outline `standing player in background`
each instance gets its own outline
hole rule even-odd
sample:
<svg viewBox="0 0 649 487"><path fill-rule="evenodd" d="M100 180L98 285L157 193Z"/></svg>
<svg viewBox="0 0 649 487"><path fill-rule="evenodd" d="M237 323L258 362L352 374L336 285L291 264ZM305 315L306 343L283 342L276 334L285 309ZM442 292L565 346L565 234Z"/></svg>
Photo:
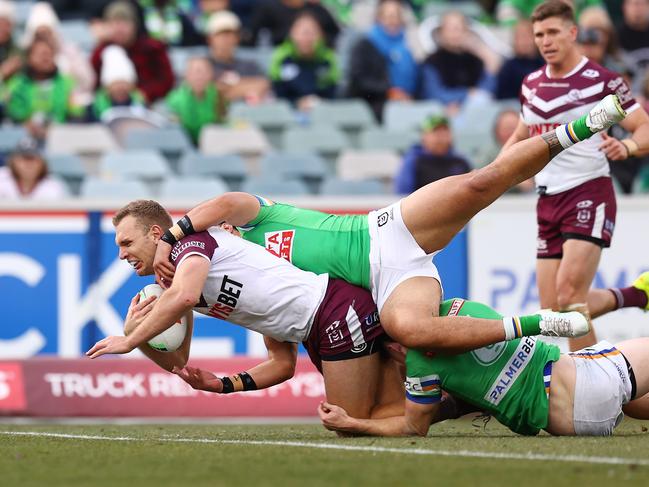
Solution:
<svg viewBox="0 0 649 487"><path fill-rule="evenodd" d="M577 310L587 314L591 305L587 295L599 263L602 248L610 246L615 224L616 202L607 158L614 161L649 153L649 116L633 98L627 85L621 76L604 68L581 55L576 41L577 29L572 8L562 0L550 0L536 7L531 17L537 47L547 64L524 79L521 91L521 118L517 128L502 150L529 137L553 131L559 126L588 112L597 101L607 94L616 93L628 115L620 125L632 134L630 138L618 140L600 132L581 145L569 148L557 156L534 177L539 198L537 206L538 237L537 244L537 282L542 309ZM614 293L619 306L646 306L646 292L649 288L649 275L643 275L621 293ZM582 338L570 340L571 350L594 344L596 340L591 326L591 332ZM575 135L565 124L566 130L556 132L563 144L570 145Z"/></svg>
<svg viewBox="0 0 649 487"><path fill-rule="evenodd" d="M339 216L278 204L244 193L228 193L203 203L193 209L165 233L158 245L154 268L160 283L170 282L175 271L169 261L171 245L185 236L224 222L247 229L246 236L305 270L329 274L370 290L378 308L382 325L392 338L407 347L456 352L472 349L525 335L580 336L588 331L587 320L579 313L549 313L545 311L530 316L483 320L477 334L476 317L439 317L438 312L442 294L441 281L432 259L468 222L475 214L490 204L512 186L536 174L550 159L563 150L558 133L565 128L560 127L553 131L524 141L504 152L489 165L470 173L445 178L429 184L388 207L363 215ZM608 95L588 113L569 124L579 139L586 139L625 117L616 95Z"/></svg>

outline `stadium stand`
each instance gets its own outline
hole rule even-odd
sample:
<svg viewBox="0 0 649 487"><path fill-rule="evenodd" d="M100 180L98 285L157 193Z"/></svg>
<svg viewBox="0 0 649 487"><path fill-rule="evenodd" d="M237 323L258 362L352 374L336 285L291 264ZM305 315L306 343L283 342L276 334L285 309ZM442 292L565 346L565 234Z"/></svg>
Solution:
<svg viewBox="0 0 649 487"><path fill-rule="evenodd" d="M390 193L386 189L386 185L381 181L369 179L367 180L359 180L355 181L351 180L344 180L336 178L328 178L323 183L321 187L321 194L326 195L377 195Z"/></svg>
<svg viewBox="0 0 649 487"><path fill-rule="evenodd" d="M312 153L269 153L260 162L261 176L270 178L277 177L289 179L300 179L308 186L311 193L317 193L320 185L324 178L330 174L326 163L319 155Z"/></svg>
<svg viewBox="0 0 649 487"><path fill-rule="evenodd" d="M378 178L390 183L396 173L401 163L401 159L398 154L392 151L384 150L371 150L366 151L350 150L345 150L340 155L337 161L337 174L341 179L348 180L357 180Z"/></svg>
<svg viewBox="0 0 649 487"><path fill-rule="evenodd" d="M395 101L390 101L386 103L384 114L384 126L391 130L407 130L418 129L424 119L432 114L445 112L442 104L434 101L405 102Z"/></svg>
<svg viewBox="0 0 649 487"><path fill-rule="evenodd" d="M61 125L55 125L49 128L47 135L45 147L48 154L74 154L97 160L102 154L113 151L118 150L118 145L111 132L106 126L99 124L63 124Z"/></svg>
<svg viewBox="0 0 649 487"><path fill-rule="evenodd" d="M262 129L273 147L280 148L284 132L289 127L295 124L295 116L288 102L281 100L274 101L258 105L249 105L246 103L240 102L232 104L229 111L229 119L234 125L241 124L253 124Z"/></svg>
<svg viewBox="0 0 649 487"><path fill-rule="evenodd" d="M266 152L270 150L271 146L265 134L258 128L254 126L244 127L226 127L211 125L203 128L199 140L200 151L206 154L213 154L217 155L230 154L238 154L246 158L258 158Z"/></svg>
<svg viewBox="0 0 649 487"><path fill-rule="evenodd" d="M339 128L345 132L349 138L350 142L353 147L358 147L358 140L360 132L364 129L375 126L375 122L371 111L366 103L361 100L329 100L321 102L314 107L311 114L311 123L315 125L325 125L330 124Z"/></svg>
<svg viewBox="0 0 649 487"><path fill-rule="evenodd" d="M61 154L48 157L48 165L51 173L60 177L65 181L72 195L77 196L80 194L81 184L87 175L87 171L80 157L73 155L66 155Z"/></svg>
<svg viewBox="0 0 649 487"><path fill-rule="evenodd" d="M288 129L284 134L283 149L287 152L315 152L327 160L327 161L333 169L338 154L348 146L349 142L342 131L332 126L312 126L310 127L296 127Z"/></svg>
<svg viewBox="0 0 649 487"><path fill-rule="evenodd" d="M122 180L116 179L110 181L91 176L85 179L81 186L80 195L86 198L105 199L122 200L148 198L155 196L143 182L136 180Z"/></svg>
<svg viewBox="0 0 649 487"><path fill-rule="evenodd" d="M246 165L241 157L235 154L218 156L202 154L198 152L189 152L184 155L179 164L179 172L184 177L217 177L223 180L233 190L239 190L247 175Z"/></svg>
<svg viewBox="0 0 649 487"><path fill-rule="evenodd" d="M243 185L242 190L249 193L256 194L261 194L269 196L280 195L303 196L310 194L308 188L302 181L293 179L283 180L257 177L255 178L249 178Z"/></svg>
<svg viewBox="0 0 649 487"><path fill-rule="evenodd" d="M418 142L420 133L416 130L392 130L382 127L373 127L365 130L360 134L359 141L359 148L362 150L391 150L403 153L409 149L411 145Z"/></svg>
<svg viewBox="0 0 649 487"><path fill-rule="evenodd" d="M181 178L173 177L165 180L160 187L158 196L162 198L171 199L175 198L186 200L192 200L198 202L212 198L230 190L228 186L222 179L216 178L203 178L195 177Z"/></svg>
<svg viewBox="0 0 649 487"><path fill-rule="evenodd" d="M129 131L126 135L124 141L124 148L128 150L139 150L152 149L160 151L170 163L174 169L177 168L177 162L184 153L192 149L192 144L184 131L179 127L174 127L155 129L138 129Z"/></svg>

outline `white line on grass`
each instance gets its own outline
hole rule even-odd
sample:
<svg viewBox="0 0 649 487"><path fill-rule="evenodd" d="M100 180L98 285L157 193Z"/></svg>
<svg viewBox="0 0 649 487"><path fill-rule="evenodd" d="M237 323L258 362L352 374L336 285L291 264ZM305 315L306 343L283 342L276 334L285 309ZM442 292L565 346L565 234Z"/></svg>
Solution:
<svg viewBox="0 0 649 487"><path fill-rule="evenodd" d="M167 437L155 438L143 438L120 436L105 436L29 431L0 431L0 435L15 436L26 436L105 441L138 442L151 442L192 443L238 445L279 446L320 449L340 450L379 453L389 453L454 457L468 457L475 458L570 462L615 465L634 465L649 466L649 459L587 456L575 455L553 455L529 453L509 453L461 450L454 451L413 448L403 448L334 444L336 443L317 443L290 441L232 440L201 438L171 438Z"/></svg>

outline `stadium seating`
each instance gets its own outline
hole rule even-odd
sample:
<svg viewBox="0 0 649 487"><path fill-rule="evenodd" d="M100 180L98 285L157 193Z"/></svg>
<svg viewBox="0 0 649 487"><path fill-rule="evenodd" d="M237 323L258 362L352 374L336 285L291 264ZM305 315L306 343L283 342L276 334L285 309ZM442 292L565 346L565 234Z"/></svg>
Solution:
<svg viewBox="0 0 649 487"><path fill-rule="evenodd" d="M191 57L204 57L208 55L208 50L207 46L198 46L194 47L173 47L168 50L169 57L173 71L177 79L183 79L187 62Z"/></svg>
<svg viewBox="0 0 649 487"><path fill-rule="evenodd" d="M335 161L338 154L348 146L348 141L345 136L339 129L329 126L312 126L310 127L299 127L288 129L284 135L283 149L288 152L300 153L307 152L316 152L327 160L331 167L335 166Z"/></svg>
<svg viewBox="0 0 649 487"><path fill-rule="evenodd" d="M9 154L23 138L27 137L27 131L21 126L8 126L10 125L0 127L0 156Z"/></svg>
<svg viewBox="0 0 649 487"><path fill-rule="evenodd" d="M111 179L129 179L134 178L155 184L160 182L171 173L169 166L162 156L155 151L149 150L136 150L138 151L118 152L109 153L103 156L100 163L100 173L104 178Z"/></svg>
<svg viewBox="0 0 649 487"><path fill-rule="evenodd" d="M116 179L110 181L94 177L89 177L84 180L81 186L80 196L87 198L91 198L119 200L125 200L145 198L151 198L153 195L147 186L139 180L124 180Z"/></svg>
<svg viewBox="0 0 649 487"><path fill-rule="evenodd" d="M172 165L172 167L177 167L177 163L182 154L192 149L192 144L184 131L179 127L168 127L170 128L150 129L143 129L131 130L127 132L124 141L124 147L128 150L135 150L154 149L160 151Z"/></svg>
<svg viewBox="0 0 649 487"><path fill-rule="evenodd" d="M254 194L261 194L265 196L285 195L296 196L302 196L310 194L308 188L302 181L293 179L272 179L259 177L249 179L243 184L242 191Z"/></svg>
<svg viewBox="0 0 649 487"><path fill-rule="evenodd" d="M360 149L367 150L392 150L400 153L404 153L413 145L419 142L419 130L392 130L380 127L373 127L365 130L360 134L359 143Z"/></svg>
<svg viewBox="0 0 649 487"><path fill-rule="evenodd" d="M347 150L342 152L337 161L337 174L341 179L350 180L354 180L374 178L382 179L387 182L391 181L395 174L396 174L401 163L401 159L395 152L378 150L368 151Z"/></svg>
<svg viewBox="0 0 649 487"><path fill-rule="evenodd" d="M229 191L229 188L223 180L216 178L200 178L196 177L190 178L184 178L172 177L164 181L160 187L159 198L192 200L197 203L201 201L209 199Z"/></svg>
<svg viewBox="0 0 649 487"><path fill-rule="evenodd" d="M83 157L93 162L97 160L102 154L113 151L119 148L110 130L106 127L100 124L62 124L51 126L48 131L45 148L48 154L75 154Z"/></svg>
<svg viewBox="0 0 649 487"><path fill-rule="evenodd" d="M255 127L226 127L214 125L210 125L203 128L200 135L199 142L200 151L206 154L222 155L227 154L238 154L247 158L256 158L268 151L271 147L269 141L261 130Z"/></svg>
<svg viewBox="0 0 649 487"><path fill-rule="evenodd" d="M51 173L60 176L67 184L70 190L73 195L79 195L80 191L80 186L87 174L82 159L75 155L53 155L48 157L47 158L48 166Z"/></svg>
<svg viewBox="0 0 649 487"><path fill-rule="evenodd" d="M418 130L426 117L433 114L440 114L444 113L444 108L442 104L434 101L408 102L392 101L387 101L384 111L384 126L391 130Z"/></svg>
<svg viewBox="0 0 649 487"><path fill-rule="evenodd" d="M336 178L327 178L321 186L321 195L377 195L386 194L386 185L380 181L371 179L365 180L344 180Z"/></svg>
<svg viewBox="0 0 649 487"><path fill-rule="evenodd" d="M179 163L179 173L186 177L218 177L224 180L232 190L239 190L247 175L246 167L242 158L237 155L225 155L221 156L207 155L196 152L186 153Z"/></svg>
<svg viewBox="0 0 649 487"><path fill-rule="evenodd" d="M358 147L358 137L361 130L375 125L375 120L373 115L367 104L361 100L355 99L347 100L340 100L322 101L313 108L311 115L311 122L315 125L333 125L343 130L347 135L352 146Z"/></svg>
<svg viewBox="0 0 649 487"><path fill-rule="evenodd" d="M322 181L329 173L327 163L320 157L313 153L269 153L261 161L261 177L294 179L299 178L309 187L310 192L317 193L319 186Z"/></svg>
<svg viewBox="0 0 649 487"><path fill-rule="evenodd" d="M276 148L280 147L285 129L295 123L295 118L289 103L283 100L276 101L257 105L249 105L245 103L233 103L230 108L228 116L231 123L235 125L242 122L255 124L263 130L272 146Z"/></svg>

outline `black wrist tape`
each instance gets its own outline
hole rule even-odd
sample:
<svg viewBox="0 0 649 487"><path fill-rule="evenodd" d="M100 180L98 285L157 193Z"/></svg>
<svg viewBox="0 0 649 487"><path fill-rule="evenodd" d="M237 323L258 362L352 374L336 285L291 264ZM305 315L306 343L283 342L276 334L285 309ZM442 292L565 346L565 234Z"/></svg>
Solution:
<svg viewBox="0 0 649 487"><path fill-rule="evenodd" d="M193 225L188 215L184 215L177 223L177 224L180 228L186 237L187 236L195 233L195 231L193 227Z"/></svg>
<svg viewBox="0 0 649 487"><path fill-rule="evenodd" d="M170 230L166 230L163 234L161 238L161 240L167 243L172 246L177 242L177 240Z"/></svg>
<svg viewBox="0 0 649 487"><path fill-rule="evenodd" d="M244 391L253 390L257 390L257 386L254 380L247 372L244 371L238 374L241 379L243 383L243 389Z"/></svg>
<svg viewBox="0 0 649 487"><path fill-rule="evenodd" d="M226 394L234 392L234 387L233 383L229 377L222 377L221 380L223 384L223 389L221 393Z"/></svg>

